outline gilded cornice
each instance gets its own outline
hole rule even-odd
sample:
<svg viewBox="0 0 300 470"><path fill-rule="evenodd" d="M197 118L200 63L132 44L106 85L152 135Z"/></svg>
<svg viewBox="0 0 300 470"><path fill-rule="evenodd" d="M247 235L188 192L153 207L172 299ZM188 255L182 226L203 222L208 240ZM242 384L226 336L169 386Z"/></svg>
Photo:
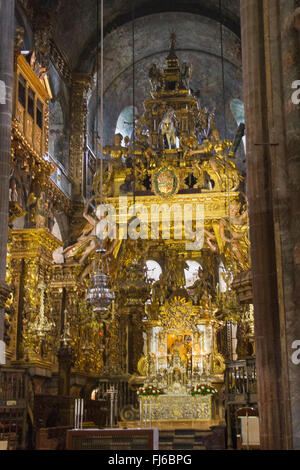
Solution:
<svg viewBox="0 0 300 470"><path fill-rule="evenodd" d="M151 206L156 205L162 207L167 204L171 207L174 204L179 204L183 209L185 204L195 204L193 205L201 204L204 208L204 215L205 219L219 219L224 217L228 217L228 210L229 198L233 201L237 200L239 196L240 192L229 192L231 193L221 192L204 191L200 193L190 194L178 194L167 200L155 195L147 196L137 196L135 199L135 205L143 204L147 209L151 209ZM115 197L105 198L105 204L111 203L115 208L117 214L122 214L122 210L123 208L127 210L134 204L134 200L132 196L126 196L127 200L127 205L123 204L125 197Z"/></svg>
<svg viewBox="0 0 300 470"><path fill-rule="evenodd" d="M52 253L58 248L62 246L62 243L55 236L50 233L48 229L41 228L39 229L32 229L12 230L10 234L11 242L9 245L9 253L12 258L22 258L26 259L31 258L42 258L49 263L52 262Z"/></svg>
<svg viewBox="0 0 300 470"><path fill-rule="evenodd" d="M67 288L79 288L81 283L79 277L82 271L83 267L78 263L73 263L71 264L58 264L53 266L52 271L52 275L50 283L51 288L55 289L59 289L64 287ZM86 286L82 286L83 288Z"/></svg>

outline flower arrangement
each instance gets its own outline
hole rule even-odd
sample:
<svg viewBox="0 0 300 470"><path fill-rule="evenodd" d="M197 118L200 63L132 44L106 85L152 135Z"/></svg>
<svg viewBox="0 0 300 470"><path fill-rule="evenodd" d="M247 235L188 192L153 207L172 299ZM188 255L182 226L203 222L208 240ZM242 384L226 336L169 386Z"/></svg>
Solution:
<svg viewBox="0 0 300 470"><path fill-rule="evenodd" d="M137 395L140 396L156 396L164 394L164 391L161 389L157 387L150 385L149 386L141 388L137 391Z"/></svg>
<svg viewBox="0 0 300 470"><path fill-rule="evenodd" d="M197 385L193 387L192 386L191 392L190 392L192 396L199 396L215 395L217 394L217 390L213 387L209 385L205 384L200 384L202 385Z"/></svg>

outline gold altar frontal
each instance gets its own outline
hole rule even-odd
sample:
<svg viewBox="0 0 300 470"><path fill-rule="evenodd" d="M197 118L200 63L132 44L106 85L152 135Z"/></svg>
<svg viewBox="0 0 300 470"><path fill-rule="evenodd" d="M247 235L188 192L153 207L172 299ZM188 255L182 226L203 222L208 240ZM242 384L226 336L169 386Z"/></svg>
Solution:
<svg viewBox="0 0 300 470"><path fill-rule="evenodd" d="M168 394L154 397L139 397L140 422L128 421L119 422L119 428L146 427L151 426L163 430L186 429L193 429L204 430L208 429L212 426L216 426L221 424L219 420L215 418L214 402L212 396L198 396L176 395L166 395Z"/></svg>
<svg viewBox="0 0 300 470"><path fill-rule="evenodd" d="M151 428L155 428L161 431L171 431L183 429L187 430L206 431L212 430L211 428L219 426L225 426L224 420L218 419L213 420L153 420L151 423ZM135 421L130 421L126 422L119 422L117 426L121 429L126 429L145 428L149 428L150 424L149 421L146 426L145 423L140 424L139 422Z"/></svg>
<svg viewBox="0 0 300 470"><path fill-rule="evenodd" d="M163 430L187 429L208 430L213 426L218 426L223 424L222 420L218 419L215 412L213 396L195 396L179 395L175 396L165 395L161 395L156 397L140 397L140 422L128 421L119 422L119 428L146 427L150 426ZM151 420L150 417L150 408L151 410Z"/></svg>
<svg viewBox="0 0 300 470"><path fill-rule="evenodd" d="M152 420L192 420L203 420L207 421L213 419L212 404L212 396L206 396L166 395L160 395L160 396L148 398L149 397L144 397L140 398L141 402L141 414L147 418Z"/></svg>

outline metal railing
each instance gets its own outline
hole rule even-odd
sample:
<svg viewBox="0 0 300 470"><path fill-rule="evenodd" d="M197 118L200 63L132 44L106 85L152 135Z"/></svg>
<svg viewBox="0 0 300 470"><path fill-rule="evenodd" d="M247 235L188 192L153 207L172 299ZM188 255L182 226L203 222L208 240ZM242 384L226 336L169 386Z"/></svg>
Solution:
<svg viewBox="0 0 300 470"><path fill-rule="evenodd" d="M233 403L247 403L249 404L257 402L257 380L255 356L244 360L232 361L226 362L226 369L224 374L225 384L225 400L228 404Z"/></svg>
<svg viewBox="0 0 300 470"><path fill-rule="evenodd" d="M50 177L51 179L60 190L70 199L71 199L72 193L72 186L71 181L66 170L62 164L53 156L49 153L46 155L44 155L44 159L51 162L52 163L56 166L56 170L55 171Z"/></svg>
<svg viewBox="0 0 300 470"><path fill-rule="evenodd" d="M138 410L138 400L136 392L130 388L128 381L128 377L122 377L118 378L116 377L112 379L100 379L99 384L99 397L104 398L107 391L112 387L117 390L117 405L115 409L115 418L120 421L121 417L121 413L124 407L130 406Z"/></svg>
<svg viewBox="0 0 300 470"><path fill-rule="evenodd" d="M83 197L87 200L91 198L93 193L93 178L96 171L96 155L92 150L86 142L85 149L83 159Z"/></svg>
<svg viewBox="0 0 300 470"><path fill-rule="evenodd" d="M18 402L25 399L25 378L24 371L13 370L7 369L0 369L0 402L1 406L7 406L7 403Z"/></svg>
<svg viewBox="0 0 300 470"><path fill-rule="evenodd" d="M4 368L0 368L0 441L7 441L7 448L12 450L25 448L26 430L27 394L27 376L23 370L16 370Z"/></svg>

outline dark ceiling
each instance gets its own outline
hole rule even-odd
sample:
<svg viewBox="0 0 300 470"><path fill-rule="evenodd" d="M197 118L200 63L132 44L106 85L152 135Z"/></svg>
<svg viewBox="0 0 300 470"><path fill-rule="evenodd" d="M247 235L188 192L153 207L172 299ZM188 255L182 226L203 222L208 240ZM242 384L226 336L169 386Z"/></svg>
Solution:
<svg viewBox="0 0 300 470"><path fill-rule="evenodd" d="M68 61L71 69L79 71L91 71L84 69L93 67L97 40L97 2L100 6L100 0L34 0L36 8L40 9L52 7L55 12L53 36L54 41ZM223 24L238 36L240 35L239 7L239 0L123 0L104 0L104 35L136 18L145 17L156 13L175 12L185 12L203 16L211 19L222 20ZM22 0L24 4L29 1Z"/></svg>

